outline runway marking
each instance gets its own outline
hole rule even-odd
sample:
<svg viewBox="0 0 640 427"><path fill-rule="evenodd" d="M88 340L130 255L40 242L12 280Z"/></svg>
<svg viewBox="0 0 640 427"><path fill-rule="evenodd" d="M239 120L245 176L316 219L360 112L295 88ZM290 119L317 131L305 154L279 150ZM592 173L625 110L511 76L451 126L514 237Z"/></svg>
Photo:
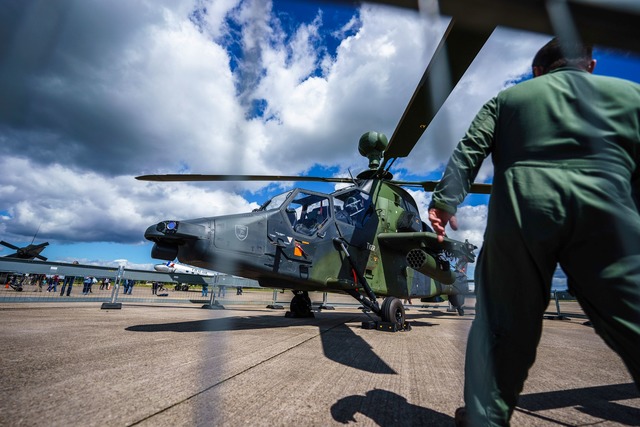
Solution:
<svg viewBox="0 0 640 427"><path fill-rule="evenodd" d="M359 315L343 322L341 322L324 330L319 331L317 334L310 337L291 347L286 349L239 372L227 378L221 380L192 395L187 397L141 419L129 425L137 425L173 408L186 402L200 395L209 391L218 386L243 374L244 374L253 369L272 360L289 351L295 349L327 332L328 332L340 326L360 319Z"/></svg>

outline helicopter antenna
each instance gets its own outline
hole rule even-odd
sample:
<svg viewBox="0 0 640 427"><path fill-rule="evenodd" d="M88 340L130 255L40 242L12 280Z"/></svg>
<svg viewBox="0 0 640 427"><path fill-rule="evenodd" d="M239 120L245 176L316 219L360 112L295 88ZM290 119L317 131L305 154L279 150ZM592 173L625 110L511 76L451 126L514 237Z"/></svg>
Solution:
<svg viewBox="0 0 640 427"><path fill-rule="evenodd" d="M348 168L348 172L350 177L354 184L355 185L357 185L357 182L353 176L351 172L350 168Z"/></svg>
<svg viewBox="0 0 640 427"><path fill-rule="evenodd" d="M33 237L31 244L33 244L41 226L41 223L38 227L36 232Z"/></svg>
<svg viewBox="0 0 640 427"><path fill-rule="evenodd" d="M390 169L393 165L394 163L397 159L397 157L393 157L387 167L384 169L386 173L388 173Z"/></svg>

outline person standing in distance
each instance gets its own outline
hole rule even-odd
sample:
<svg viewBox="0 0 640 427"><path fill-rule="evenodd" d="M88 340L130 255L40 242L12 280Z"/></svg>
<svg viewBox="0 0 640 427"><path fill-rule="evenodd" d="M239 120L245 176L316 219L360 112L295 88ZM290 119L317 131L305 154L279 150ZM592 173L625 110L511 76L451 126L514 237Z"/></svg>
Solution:
<svg viewBox="0 0 640 427"><path fill-rule="evenodd" d="M456 209L465 197L484 159L491 154L494 166L494 176L483 245L475 272L477 301L476 316L470 331L466 350L464 395L465 407L456 410L456 425L508 425L530 368L534 363L542 329L543 314L548 305L553 274L558 263L567 275L570 288L600 336L622 359L640 390L640 216L636 203L640 185L640 85L621 79L592 75L595 64L591 47L564 43L554 38L539 50L532 63L533 78L504 90L484 105L455 149L429 206L429 218L436 233L442 238L447 224L457 230Z"/></svg>

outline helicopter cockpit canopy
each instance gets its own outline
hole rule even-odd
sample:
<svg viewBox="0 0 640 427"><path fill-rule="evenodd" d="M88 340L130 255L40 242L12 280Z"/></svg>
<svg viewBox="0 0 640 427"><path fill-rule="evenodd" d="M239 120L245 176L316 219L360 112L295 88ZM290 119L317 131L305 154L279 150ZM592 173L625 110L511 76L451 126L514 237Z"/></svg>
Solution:
<svg viewBox="0 0 640 427"><path fill-rule="evenodd" d="M373 181L367 181L359 185L346 187L329 194L298 189L282 193L268 200L257 211L283 210L293 230L299 233L311 236L325 226L331 218L344 223L360 227L366 219L366 214L369 210L371 202L371 197L369 193L372 187Z"/></svg>
<svg viewBox="0 0 640 427"><path fill-rule="evenodd" d="M289 201L285 209L286 215L295 231L299 233L311 236L323 227L332 215L331 211L330 196L325 194L308 192L304 190L298 190Z"/></svg>
<svg viewBox="0 0 640 427"><path fill-rule="evenodd" d="M353 225L362 225L367 218L366 213L369 209L371 201L369 191L372 185L372 181L367 181L364 186L356 187L350 187L337 191L332 194L336 215L336 220L344 222Z"/></svg>
<svg viewBox="0 0 640 427"><path fill-rule="evenodd" d="M263 211L279 209L293 191L289 191L275 196L262 204L259 208L254 211Z"/></svg>

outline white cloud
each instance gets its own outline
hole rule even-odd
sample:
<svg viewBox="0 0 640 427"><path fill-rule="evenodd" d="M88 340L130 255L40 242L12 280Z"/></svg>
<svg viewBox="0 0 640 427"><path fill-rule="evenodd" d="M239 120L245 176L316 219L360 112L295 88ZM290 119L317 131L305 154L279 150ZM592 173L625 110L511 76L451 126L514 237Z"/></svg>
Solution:
<svg viewBox="0 0 640 427"><path fill-rule="evenodd" d="M135 181L131 176L106 177L96 172L73 171L57 164L47 165L33 169L27 159L7 157L0 159L0 167L4 172L4 181L9 184L3 193L3 202L11 207L11 218L5 222L13 235L31 236L40 223L39 235L64 242L73 241L85 242L98 241L128 243L141 242L144 229L161 219L212 216L249 211L259 206L235 194L219 190L209 191L205 188L176 183L168 185Z"/></svg>

